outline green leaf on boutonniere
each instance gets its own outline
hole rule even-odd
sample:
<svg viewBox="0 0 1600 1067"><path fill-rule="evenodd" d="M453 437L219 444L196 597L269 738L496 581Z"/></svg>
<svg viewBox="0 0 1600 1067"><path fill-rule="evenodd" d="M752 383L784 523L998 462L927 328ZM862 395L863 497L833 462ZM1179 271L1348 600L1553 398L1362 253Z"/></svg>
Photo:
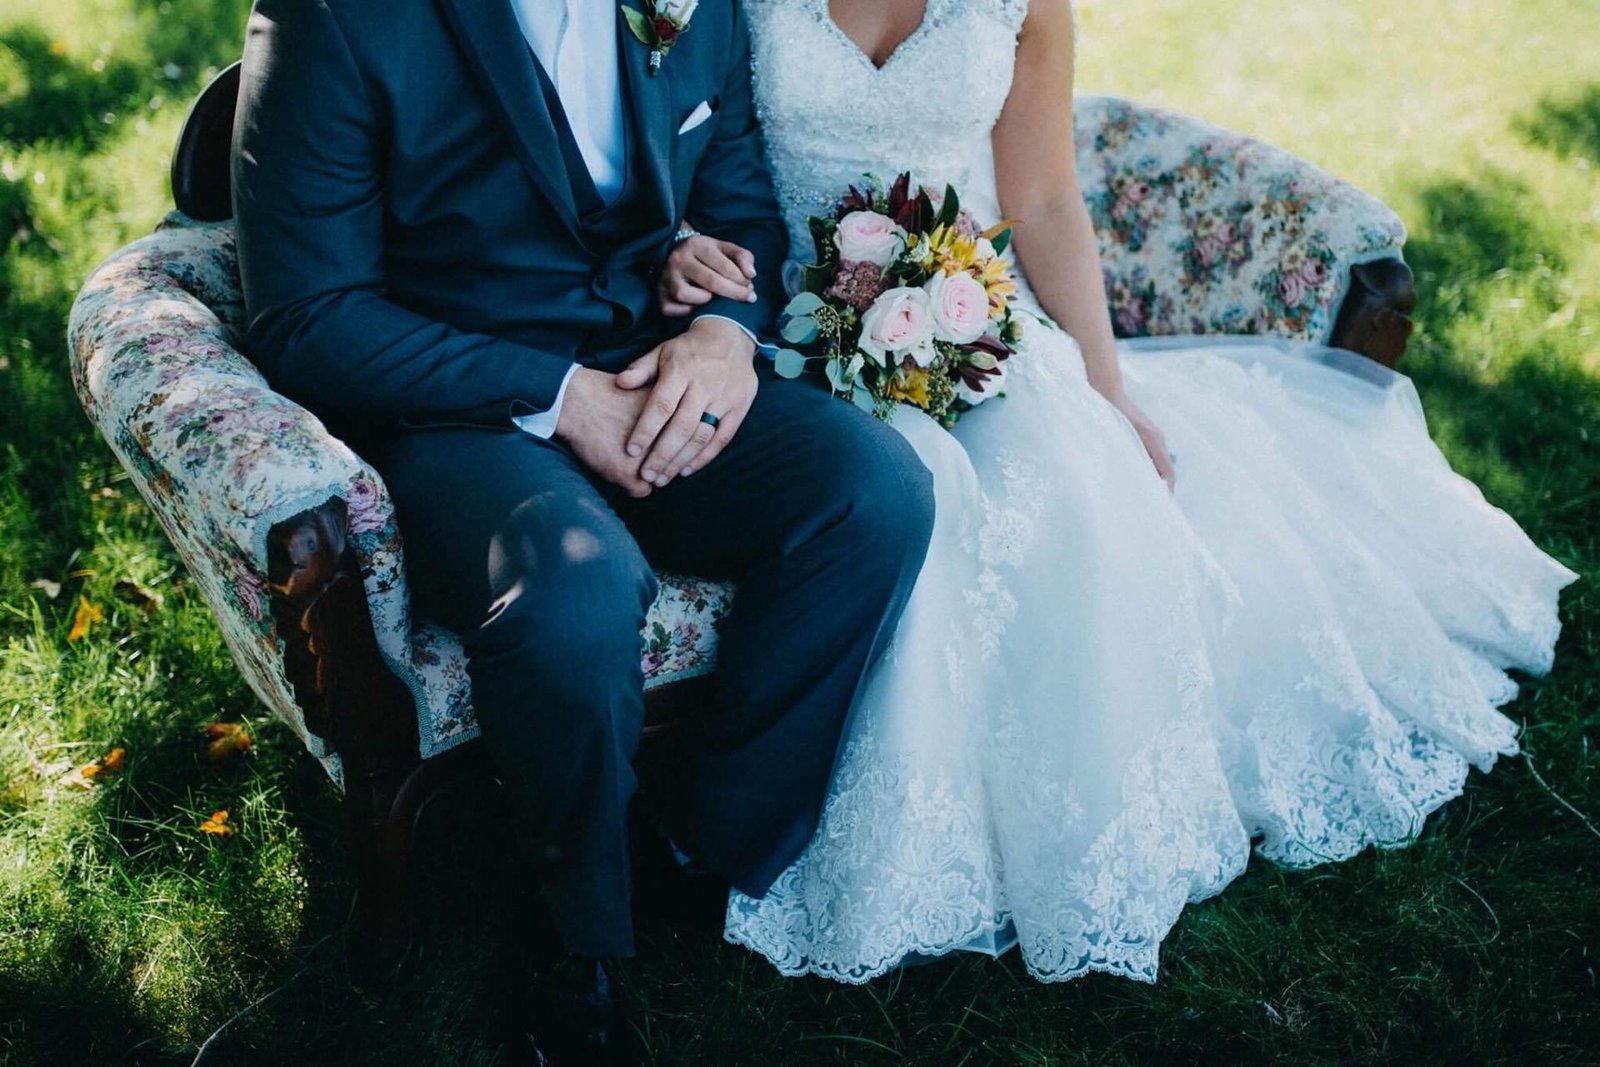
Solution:
<svg viewBox="0 0 1600 1067"><path fill-rule="evenodd" d="M1003 253L1009 245L1013 234L1013 229L1007 228L993 238L991 242L997 255Z"/></svg>
<svg viewBox="0 0 1600 1067"><path fill-rule="evenodd" d="M655 30L652 22L648 16L634 7L623 5L622 10L626 22L631 32L641 43L652 47L657 44Z"/></svg>

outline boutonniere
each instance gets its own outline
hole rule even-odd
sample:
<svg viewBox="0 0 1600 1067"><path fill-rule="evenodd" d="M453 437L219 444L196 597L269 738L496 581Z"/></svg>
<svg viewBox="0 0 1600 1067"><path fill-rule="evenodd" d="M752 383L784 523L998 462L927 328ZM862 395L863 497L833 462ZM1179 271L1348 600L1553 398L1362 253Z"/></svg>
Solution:
<svg viewBox="0 0 1600 1067"><path fill-rule="evenodd" d="M621 8L632 34L649 48L648 70L653 76L659 70L664 56L686 31L699 0L644 0L645 12L626 4Z"/></svg>

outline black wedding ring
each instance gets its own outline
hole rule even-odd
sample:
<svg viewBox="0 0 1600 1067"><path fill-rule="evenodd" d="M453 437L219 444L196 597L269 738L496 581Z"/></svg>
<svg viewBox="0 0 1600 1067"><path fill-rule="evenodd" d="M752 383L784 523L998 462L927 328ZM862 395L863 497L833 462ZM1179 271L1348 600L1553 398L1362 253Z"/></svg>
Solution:
<svg viewBox="0 0 1600 1067"><path fill-rule="evenodd" d="M704 412L699 420L714 429L720 424L720 418L710 412Z"/></svg>

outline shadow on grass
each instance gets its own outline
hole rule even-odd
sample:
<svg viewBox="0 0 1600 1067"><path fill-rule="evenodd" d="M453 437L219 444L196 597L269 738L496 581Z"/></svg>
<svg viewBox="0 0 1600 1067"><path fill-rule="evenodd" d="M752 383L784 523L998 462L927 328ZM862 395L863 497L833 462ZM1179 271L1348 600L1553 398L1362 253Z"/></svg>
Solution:
<svg viewBox="0 0 1600 1067"><path fill-rule="evenodd" d="M1514 123L1515 130L1530 144L1547 149L1564 158L1583 157L1600 164L1600 82L1578 92L1561 97L1547 97Z"/></svg>
<svg viewBox="0 0 1600 1067"><path fill-rule="evenodd" d="M1563 236L1551 222L1532 214L1533 197L1515 181L1490 171L1478 182L1445 181L1422 187L1415 196L1422 212L1405 251L1419 281L1418 335L1405 368L1417 381L1429 409L1430 421L1454 463L1539 536L1578 537L1593 548L1586 526L1600 524L1600 436L1590 432L1600 421L1600 379L1582 365L1570 283L1564 276Z"/></svg>

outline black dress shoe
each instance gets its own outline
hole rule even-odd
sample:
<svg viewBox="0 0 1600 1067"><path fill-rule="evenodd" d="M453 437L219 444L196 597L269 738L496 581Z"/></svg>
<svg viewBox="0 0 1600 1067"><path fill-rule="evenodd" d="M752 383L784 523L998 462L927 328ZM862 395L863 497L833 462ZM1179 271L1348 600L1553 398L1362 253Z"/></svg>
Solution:
<svg viewBox="0 0 1600 1067"><path fill-rule="evenodd" d="M628 1067L641 1062L633 1030L612 993L609 975L601 962L592 958L569 956L540 965L527 990L520 1027L532 1062L543 1067Z"/></svg>

